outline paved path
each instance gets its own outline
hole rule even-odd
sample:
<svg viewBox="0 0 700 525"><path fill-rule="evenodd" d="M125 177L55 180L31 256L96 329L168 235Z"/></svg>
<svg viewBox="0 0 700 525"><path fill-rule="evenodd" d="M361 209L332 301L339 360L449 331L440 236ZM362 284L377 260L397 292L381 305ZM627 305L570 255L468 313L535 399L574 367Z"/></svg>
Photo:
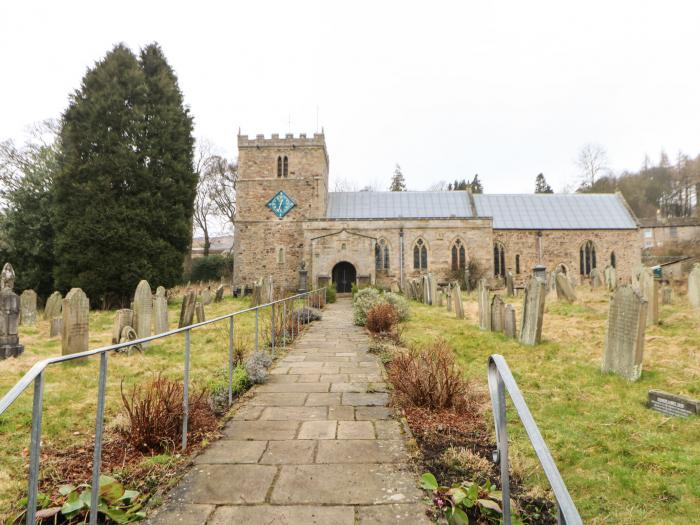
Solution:
<svg viewBox="0 0 700 525"><path fill-rule="evenodd" d="M210 446L195 459L195 465L171 494L170 499L150 521L155 524L332 524L337 525L370 524L428 524L415 472L411 470L400 423L392 418L380 364L374 355L367 353L367 337L363 330L352 325L351 300L342 299L324 309L324 320L312 324L283 359L279 360L268 381L257 388L224 429L224 438Z"/></svg>

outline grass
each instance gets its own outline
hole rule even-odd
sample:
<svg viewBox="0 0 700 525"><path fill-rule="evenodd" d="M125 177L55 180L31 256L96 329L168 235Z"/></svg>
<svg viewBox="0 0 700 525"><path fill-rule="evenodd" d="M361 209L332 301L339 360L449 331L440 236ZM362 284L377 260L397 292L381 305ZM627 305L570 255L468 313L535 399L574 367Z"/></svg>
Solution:
<svg viewBox="0 0 700 525"><path fill-rule="evenodd" d="M85 443L94 433L99 357L94 357L51 366L45 376L42 446L56 448ZM176 335L149 344L143 353L109 354L105 416L107 428L121 411L120 384L123 380L125 390L159 372L168 377L182 378L184 363L184 335ZM0 509L0 517L26 492L29 438L31 424L32 390L30 386L0 418ZM222 369L226 369L228 361L228 320L193 330L191 336L190 383L198 387L221 388ZM25 351L20 357L0 362L0 394L5 394L38 360L61 354L60 337L49 339L49 323L39 315L38 325L31 327L20 326L20 342L25 345ZM114 311L91 311L90 316L90 349L110 344ZM250 349L254 344L255 314L251 313L236 317L234 332L238 344L244 344ZM207 319L249 307L249 299L236 299L228 297L219 303L213 303L205 307ZM170 328L175 328L179 317L180 301L169 305ZM261 331L268 322L269 315L261 311L260 323Z"/></svg>
<svg viewBox="0 0 700 525"><path fill-rule="evenodd" d="M591 524L696 523L700 504L700 418L670 418L646 408L647 390L656 389L699 397L700 393L700 316L688 307L684 297L677 298L677 304L661 307L661 325L647 329L642 379L634 383L600 372L606 327L609 295L603 291L592 292L579 287L577 302L571 305L548 298L543 329L543 343L535 347L525 347L499 334L481 332L478 328L476 295L464 295L467 320L461 321L443 309L425 306L412 301L412 318L405 323L404 338L409 344L425 344L439 336L445 337L453 347L465 376L487 386L487 357L493 353L504 354L584 521ZM536 492L546 488L548 484L514 411L509 404L509 426L512 466ZM509 299L517 308L518 324L522 310L521 299Z"/></svg>

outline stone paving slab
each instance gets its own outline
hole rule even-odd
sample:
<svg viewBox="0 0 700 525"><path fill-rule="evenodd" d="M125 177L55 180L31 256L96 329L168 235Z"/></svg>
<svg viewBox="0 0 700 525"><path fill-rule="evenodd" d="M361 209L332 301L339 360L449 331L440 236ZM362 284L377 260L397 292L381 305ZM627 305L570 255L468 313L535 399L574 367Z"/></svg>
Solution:
<svg viewBox="0 0 700 525"><path fill-rule="evenodd" d="M353 326L350 300L341 300L323 310L324 320L311 324L273 368L267 382L253 388L224 427L222 439L212 444L194 459L194 466L171 492L166 503L148 519L150 523L187 525L236 524L296 525L315 524L363 525L376 524L417 524L432 523L425 514L424 496L417 483L419 474L411 468L402 426L389 407L384 371L375 355L368 353L368 339L363 329Z"/></svg>

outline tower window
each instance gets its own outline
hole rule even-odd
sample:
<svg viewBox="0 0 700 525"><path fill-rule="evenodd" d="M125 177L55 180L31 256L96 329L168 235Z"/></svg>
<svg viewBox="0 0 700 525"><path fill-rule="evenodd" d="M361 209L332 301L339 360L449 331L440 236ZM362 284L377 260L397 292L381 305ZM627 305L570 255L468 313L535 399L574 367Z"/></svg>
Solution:
<svg viewBox="0 0 700 525"><path fill-rule="evenodd" d="M466 270L466 251L464 246L461 240L457 239L454 243L451 250L451 265L452 271Z"/></svg>
<svg viewBox="0 0 700 525"><path fill-rule="evenodd" d="M283 169L282 167L283 161L281 156L278 156L277 161L277 176L278 178L282 177L282 173Z"/></svg>
<svg viewBox="0 0 700 525"><path fill-rule="evenodd" d="M593 242L589 240L580 248L580 271L581 275L589 276L591 270L597 267L596 256L596 250Z"/></svg>
<svg viewBox="0 0 700 525"><path fill-rule="evenodd" d="M277 263L282 265L285 261L285 252L283 247L278 247L277 252Z"/></svg>
<svg viewBox="0 0 700 525"><path fill-rule="evenodd" d="M610 265L614 268L616 268L616 256L614 250L610 255Z"/></svg>
<svg viewBox="0 0 700 525"><path fill-rule="evenodd" d="M427 249L423 240L418 238L414 246L414 269L424 270L428 268L427 259Z"/></svg>
<svg viewBox="0 0 700 525"><path fill-rule="evenodd" d="M288 177L288 158L289 157L285 156L283 158L283 177L286 178Z"/></svg>
<svg viewBox="0 0 700 525"><path fill-rule="evenodd" d="M496 276L505 277L505 251L504 246L500 243L494 243L494 275Z"/></svg>
<svg viewBox="0 0 700 525"><path fill-rule="evenodd" d="M515 268L516 274L520 274L521 273L520 266L520 255L518 254L516 254L515 259Z"/></svg>

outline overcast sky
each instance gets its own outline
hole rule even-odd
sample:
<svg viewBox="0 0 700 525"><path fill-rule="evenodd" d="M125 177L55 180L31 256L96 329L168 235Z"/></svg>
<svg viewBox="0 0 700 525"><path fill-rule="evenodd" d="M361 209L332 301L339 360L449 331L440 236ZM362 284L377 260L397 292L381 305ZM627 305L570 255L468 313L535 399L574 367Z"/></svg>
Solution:
<svg viewBox="0 0 700 525"><path fill-rule="evenodd" d="M185 99L195 118L196 136L210 139L226 156L236 156L236 134L311 133L324 127L331 161L331 180L348 179L386 189L395 163L400 163L411 190L422 190L439 181L480 175L487 193L533 192L535 175L541 171L557 191L576 179L575 155L584 143L593 142L606 147L613 170L638 169L646 152L656 161L663 147L672 159L679 149L694 156L700 152L700 2L591 1L583 2L384 2L259 2L89 1L0 2L0 48L2 52L2 81L0 85L0 139L20 137L28 123L60 115L87 69L119 41L135 50L152 41L159 42L178 76Z"/></svg>

